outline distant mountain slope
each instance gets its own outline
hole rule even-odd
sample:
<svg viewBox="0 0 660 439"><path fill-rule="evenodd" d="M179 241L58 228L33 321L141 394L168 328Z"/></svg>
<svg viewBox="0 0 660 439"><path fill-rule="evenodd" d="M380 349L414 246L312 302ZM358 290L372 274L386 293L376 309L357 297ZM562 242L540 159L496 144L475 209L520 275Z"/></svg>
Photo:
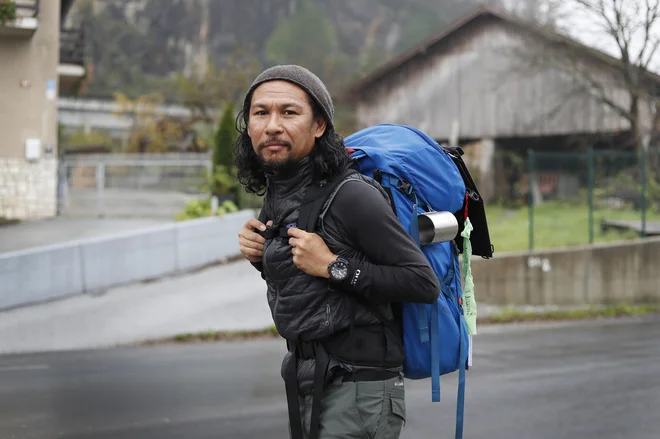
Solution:
<svg viewBox="0 0 660 439"><path fill-rule="evenodd" d="M225 63L236 49L242 49L258 60L261 66L283 62L300 62L319 72L333 89L341 88L351 79L374 68L392 56L434 33L483 1L473 0L255 0L78 0L69 18L72 22L82 22L88 30L88 46L94 68L94 80L87 93L95 95L109 95L117 90L135 96L162 87L163 80L173 73L192 74L195 65L203 65L207 59L217 64ZM491 0L491 4L499 4L501 0Z"/></svg>

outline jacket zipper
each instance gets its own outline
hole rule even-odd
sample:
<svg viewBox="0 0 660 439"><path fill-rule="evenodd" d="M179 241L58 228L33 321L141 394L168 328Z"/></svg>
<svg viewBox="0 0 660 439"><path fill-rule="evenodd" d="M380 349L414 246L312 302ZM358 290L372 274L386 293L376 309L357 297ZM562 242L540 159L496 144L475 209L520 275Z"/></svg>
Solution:
<svg viewBox="0 0 660 439"><path fill-rule="evenodd" d="M325 327L329 329L330 333L334 332L334 326L331 317L331 308L329 302L330 301L326 301L326 318Z"/></svg>

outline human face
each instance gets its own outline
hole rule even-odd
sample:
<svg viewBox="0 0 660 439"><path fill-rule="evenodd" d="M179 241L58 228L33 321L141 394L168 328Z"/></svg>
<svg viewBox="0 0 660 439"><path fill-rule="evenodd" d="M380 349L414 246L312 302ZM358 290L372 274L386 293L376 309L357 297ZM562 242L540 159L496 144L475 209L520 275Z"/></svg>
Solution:
<svg viewBox="0 0 660 439"><path fill-rule="evenodd" d="M314 146L316 139L322 136L327 126L322 116L314 117L312 108L307 93L301 88L294 84L284 81L271 81L262 84L255 89L252 96L247 130L255 152L265 164L277 168L299 160L307 156Z"/></svg>

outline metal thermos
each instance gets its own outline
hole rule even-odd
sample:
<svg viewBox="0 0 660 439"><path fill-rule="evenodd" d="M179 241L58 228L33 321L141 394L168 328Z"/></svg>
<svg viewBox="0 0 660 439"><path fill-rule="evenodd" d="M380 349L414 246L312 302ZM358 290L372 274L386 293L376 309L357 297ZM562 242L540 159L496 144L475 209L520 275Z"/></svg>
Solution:
<svg viewBox="0 0 660 439"><path fill-rule="evenodd" d="M442 212L428 212L418 216L418 221L420 240L421 245L426 245L434 243L447 242L452 240L458 235L458 222L454 214L444 211Z"/></svg>

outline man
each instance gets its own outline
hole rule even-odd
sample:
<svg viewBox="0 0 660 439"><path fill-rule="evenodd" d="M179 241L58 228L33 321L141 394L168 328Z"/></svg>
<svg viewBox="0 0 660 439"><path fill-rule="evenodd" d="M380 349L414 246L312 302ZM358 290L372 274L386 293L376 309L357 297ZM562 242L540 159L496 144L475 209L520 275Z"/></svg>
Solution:
<svg viewBox="0 0 660 439"><path fill-rule="evenodd" d="M313 234L296 227L301 204L309 189L341 177L352 162L333 124L334 106L326 87L317 76L302 67L288 65L270 68L258 76L248 91L237 124L240 134L236 144L236 162L239 180L248 192L265 195L264 206L258 219L249 220L239 232L240 251L261 273L267 284L267 296L275 326L290 348L281 365L289 407L290 429L293 438L398 438L405 419L404 391L402 374L403 344L400 323L396 325L397 304L404 302L434 303L440 291L437 277L415 242L401 226L383 189L371 179L359 174L347 177L330 198Z"/></svg>

